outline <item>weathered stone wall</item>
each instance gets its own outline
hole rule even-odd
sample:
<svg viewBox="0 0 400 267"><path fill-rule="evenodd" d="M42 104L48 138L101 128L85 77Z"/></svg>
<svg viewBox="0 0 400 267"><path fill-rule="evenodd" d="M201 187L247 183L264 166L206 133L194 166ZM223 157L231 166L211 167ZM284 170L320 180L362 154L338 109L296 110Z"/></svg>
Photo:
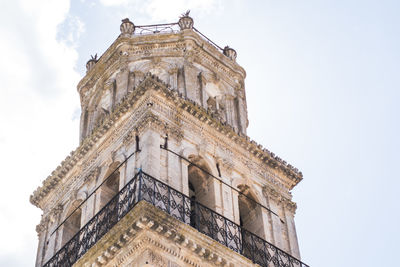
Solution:
<svg viewBox="0 0 400 267"><path fill-rule="evenodd" d="M289 191L301 180L302 175L295 169L245 136L248 121L244 85L245 71L231 59L232 52L220 53L191 30L187 29L178 33L133 37L128 34L122 34L99 60L92 58L87 74L78 85L82 107L80 147L69 156L31 197L31 202L43 209L42 219L37 228L39 239L36 266L41 266L59 250L70 236L77 223L67 219L78 208L80 215L78 229L87 223L103 206L113 193L122 188L140 169L186 195L190 196L189 181L194 185L198 201L252 232L296 257L300 257L294 221L296 206ZM106 266L140 266L146 262L158 266L154 259L159 258L162 266L188 266L179 258L166 256L165 251L155 251L152 245L138 250L117 264ZM186 256L202 266L212 266L216 263L198 261L192 251L182 249ZM238 256L238 261L235 266L253 266ZM118 175L113 185L104 180L111 175ZM120 252L127 253L132 247L128 247ZM147 235L144 240L155 239Z"/></svg>
<svg viewBox="0 0 400 267"><path fill-rule="evenodd" d="M63 183L43 202L45 215L52 217L47 221L48 233L40 235L40 250L45 250L43 262L47 261L62 245L63 226L51 236L54 230L69 214L70 207L86 199L120 163L129 158L119 169L119 188L123 187L133 176L139 168L189 196L188 181L188 168L191 158L202 158L212 176L208 175L204 185L207 198L203 204L239 224L240 220L238 194L245 188L246 192L251 192L255 201L274 211L277 215L259 206L252 211L251 220L258 224L250 230L295 256L299 256L297 241L294 225L294 209L287 209L287 203L291 203L289 191L283 187L278 187L259 175L267 168L260 165L248 165L248 161L257 162L245 149L231 146L226 136L219 133L212 127L195 119L190 113L177 111L173 103L157 91L149 89L132 109L137 112L129 112L114 124L82 161L63 179ZM81 225L83 226L101 207L100 202L102 191L101 187L81 206L82 214ZM268 170L276 175L273 179L280 179L282 174L273 170ZM164 145L167 136L168 151L159 147ZM140 151L136 151L136 136L138 136ZM253 167L263 168L255 172ZM55 213L57 207L61 212ZM217 169L217 162L221 170Z"/></svg>
<svg viewBox="0 0 400 267"><path fill-rule="evenodd" d="M192 31L184 31L174 34L165 34L149 36L137 36L117 39L113 49L109 49L93 67L90 73L98 79L94 81L84 79L77 88L81 95L82 112L81 123L81 141L90 134L98 123L103 119L106 114L111 113L117 104L143 80L144 74L149 72L155 75L173 89L178 90L186 97L212 112L216 116L233 127L239 132L246 133L247 123L247 109L244 104L245 98L243 85L245 76L244 70L236 64L232 63L230 59L214 49Z"/></svg>

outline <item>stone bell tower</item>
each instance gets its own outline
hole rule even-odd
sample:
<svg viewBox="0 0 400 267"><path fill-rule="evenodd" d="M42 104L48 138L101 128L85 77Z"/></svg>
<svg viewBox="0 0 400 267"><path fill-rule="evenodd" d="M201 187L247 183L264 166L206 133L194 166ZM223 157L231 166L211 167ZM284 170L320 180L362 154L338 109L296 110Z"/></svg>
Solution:
<svg viewBox="0 0 400 267"><path fill-rule="evenodd" d="M244 81L246 73L236 62L236 51L228 46L221 48L196 29L188 11L175 23L152 25L136 25L128 19L122 20L120 35L100 58L92 57L87 64L87 72L78 85L81 103L80 145L51 174L31 196L31 203L43 210L41 222L37 227L39 239L36 266L259 266L308 266L301 262L294 220L296 205L292 200L291 189L302 180L302 173L245 135L248 122Z"/></svg>

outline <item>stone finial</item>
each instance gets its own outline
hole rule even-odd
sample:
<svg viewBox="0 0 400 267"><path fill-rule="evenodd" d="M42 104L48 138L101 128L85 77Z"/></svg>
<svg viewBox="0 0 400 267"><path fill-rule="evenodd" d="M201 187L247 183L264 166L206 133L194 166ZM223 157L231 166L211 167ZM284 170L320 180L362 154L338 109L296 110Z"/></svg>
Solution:
<svg viewBox="0 0 400 267"><path fill-rule="evenodd" d="M94 65L96 64L98 60L97 58L97 54L94 55L96 56L92 56L91 54L91 58L86 64L86 73L88 73L92 68L93 70Z"/></svg>
<svg viewBox="0 0 400 267"><path fill-rule="evenodd" d="M124 18L126 19L123 19L121 24L120 26L121 36L126 37L131 37L135 30L135 26L128 18Z"/></svg>
<svg viewBox="0 0 400 267"><path fill-rule="evenodd" d="M228 46L225 46L223 50L223 54L231 59L231 60L236 61L237 54L236 51Z"/></svg>
<svg viewBox="0 0 400 267"><path fill-rule="evenodd" d="M194 24L193 19L189 16L190 10L189 10L184 13L183 13L179 19L178 24L181 30L190 29L192 29Z"/></svg>

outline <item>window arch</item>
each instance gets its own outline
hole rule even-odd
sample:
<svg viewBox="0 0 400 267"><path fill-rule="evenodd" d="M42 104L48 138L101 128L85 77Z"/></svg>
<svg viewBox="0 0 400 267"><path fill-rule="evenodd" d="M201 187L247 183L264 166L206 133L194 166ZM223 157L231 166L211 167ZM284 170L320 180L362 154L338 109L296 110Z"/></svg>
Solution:
<svg viewBox="0 0 400 267"><path fill-rule="evenodd" d="M191 162L188 167L188 182L191 212L190 221L190 225L203 233L212 237L217 234L212 225L212 215L211 210L215 210L215 191L213 178L210 176L211 170L205 160L199 156L192 156L188 156ZM196 202L201 204L199 205L194 203Z"/></svg>
<svg viewBox="0 0 400 267"><path fill-rule="evenodd" d="M188 156L191 162L188 167L188 177L189 191L193 195L189 197L195 197L196 201L210 208L214 208L215 204L215 200L213 184L210 179L214 179L209 175L211 171L208 165L204 159L199 156Z"/></svg>
<svg viewBox="0 0 400 267"><path fill-rule="evenodd" d="M250 189L247 185L239 185L238 188L240 189L241 193L238 200L239 204L239 210L240 226L244 229L250 232L255 234L260 237L265 238L263 215L261 206L257 204L258 202L256 197L254 193Z"/></svg>
<svg viewBox="0 0 400 267"><path fill-rule="evenodd" d="M69 216L63 225L62 237L61 246L64 246L70 239L74 237L76 233L80 230L81 226L82 212L81 208L78 209L74 211L75 207L79 204L78 203L74 203L67 214L67 216ZM73 212L72 214L70 213Z"/></svg>
<svg viewBox="0 0 400 267"><path fill-rule="evenodd" d="M121 164L118 162L113 162L115 163L111 164L106 173L104 177L108 180L103 184L101 185L100 190L100 209L106 205L119 191L120 176L120 172L116 169Z"/></svg>

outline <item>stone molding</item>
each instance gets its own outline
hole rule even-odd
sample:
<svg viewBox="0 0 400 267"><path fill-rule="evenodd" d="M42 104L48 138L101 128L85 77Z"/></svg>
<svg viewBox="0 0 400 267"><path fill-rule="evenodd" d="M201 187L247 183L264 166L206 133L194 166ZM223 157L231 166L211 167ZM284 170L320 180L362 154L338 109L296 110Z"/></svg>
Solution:
<svg viewBox="0 0 400 267"><path fill-rule="evenodd" d="M153 260L159 263L165 262L168 258L180 263L185 266L256 266L248 259L189 226L167 214L161 210L142 200L119 222L110 230L90 249L74 265L75 267L128 266L130 260L142 255L144 251L151 250L154 254L157 251L161 252L164 257L165 261L160 256Z"/></svg>
<svg viewBox="0 0 400 267"><path fill-rule="evenodd" d="M42 217L39 224L36 227L36 231L39 237L44 231L46 231L47 230L49 222L49 217L47 216L42 216Z"/></svg>
<svg viewBox="0 0 400 267"><path fill-rule="evenodd" d="M124 60L132 62L144 57L155 56L169 56L187 58L191 58L193 62L206 66L211 70L220 74L230 77L230 79L223 79L227 82L232 79L237 81L245 79L246 71L235 62L215 48L192 30L186 30L179 33L172 34L152 35L134 36L127 38L119 37L114 42L99 59L97 63L89 74L82 78L78 85L78 91L82 97L86 89L93 88L98 81L103 81L105 76L109 76L119 68L121 55L125 55Z"/></svg>
<svg viewBox="0 0 400 267"><path fill-rule="evenodd" d="M281 204L292 213L295 214L297 208L297 204L291 200L291 196L288 196L280 190L267 185L265 185L262 190L264 196L273 200L277 203Z"/></svg>
<svg viewBox="0 0 400 267"><path fill-rule="evenodd" d="M211 113L193 101L185 98L177 91L170 88L154 75L146 74L145 78L133 92L125 96L122 100L116 107L113 112L105 116L101 124L97 126L89 136L83 140L82 144L65 159L43 182L43 185L36 189L30 198L31 203L36 206L41 207L39 203L66 175L79 161L83 159L92 148L116 122L120 118L129 111L134 104L147 92L152 90L161 92L164 96L175 104L178 110L185 111L194 117L212 127L246 150L254 156L266 164L275 169L280 169L284 173L292 180L291 189L302 180L302 173L291 165L282 160L273 153L258 144L247 136L242 134L238 134L232 126L225 124L213 117ZM138 131L147 123L149 123L148 119L151 118L151 123L155 124L160 131L165 131L166 125L153 115L147 114L145 118L137 125ZM177 131L178 137L181 133L176 129L169 132ZM86 165L83 169L88 169Z"/></svg>

